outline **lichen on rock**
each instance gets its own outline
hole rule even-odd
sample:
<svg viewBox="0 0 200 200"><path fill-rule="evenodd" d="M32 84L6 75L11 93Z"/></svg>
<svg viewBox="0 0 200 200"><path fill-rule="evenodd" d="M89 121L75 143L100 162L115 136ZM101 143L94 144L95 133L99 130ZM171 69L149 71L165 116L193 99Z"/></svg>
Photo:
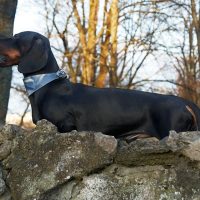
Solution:
<svg viewBox="0 0 200 200"><path fill-rule="evenodd" d="M73 131L69 133L58 133L56 127L47 121L43 120L37 124L36 128L30 132L23 130L11 125L7 125L0 130L0 156L2 167L0 170L0 200L107 200L172 200L187 199L196 200L200 199L200 150L200 132L191 132L177 133L172 131L168 137L160 141L154 138L144 139L134 141L129 144L121 140L117 140L112 136L103 135L102 133Z"/></svg>
<svg viewBox="0 0 200 200"><path fill-rule="evenodd" d="M62 133L64 134L57 133L56 129L49 122L48 124L44 119L33 132L23 136L16 138L16 144L12 154L4 163L7 169L11 169L7 181L10 187L14 199L26 200L39 198L41 194L49 190L74 178L79 178L112 163L113 158L116 151L117 143L116 139L114 137L110 137L109 150L105 148L103 142L99 145L99 140L104 141L103 137L109 137L99 133L97 134L90 132L80 132Z"/></svg>

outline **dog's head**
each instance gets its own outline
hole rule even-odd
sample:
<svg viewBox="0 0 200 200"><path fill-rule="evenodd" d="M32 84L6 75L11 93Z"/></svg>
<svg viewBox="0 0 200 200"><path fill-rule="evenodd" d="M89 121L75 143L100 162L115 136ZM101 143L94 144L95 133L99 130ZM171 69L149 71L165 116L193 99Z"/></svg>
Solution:
<svg viewBox="0 0 200 200"><path fill-rule="evenodd" d="M50 51L50 45L48 39L39 33L26 31L27 32L22 32L17 34L10 38L0 37L0 67L8 67L14 65L18 65L18 68L19 72L26 74L35 72L40 70L47 64L49 49Z"/></svg>

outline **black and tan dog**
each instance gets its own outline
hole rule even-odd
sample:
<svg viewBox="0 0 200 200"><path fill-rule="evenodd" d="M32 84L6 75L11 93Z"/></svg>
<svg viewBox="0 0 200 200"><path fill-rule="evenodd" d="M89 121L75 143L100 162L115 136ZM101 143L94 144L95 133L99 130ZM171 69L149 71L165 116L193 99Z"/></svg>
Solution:
<svg viewBox="0 0 200 200"><path fill-rule="evenodd" d="M152 136L161 139L169 135L169 130L174 130L178 132L197 130L200 125L200 112L198 107L194 104L184 99L175 96L144 92L133 90L107 88L101 89L80 84L76 84L70 83L68 79L64 78L63 74L59 75L59 67L52 53L48 39L40 34L33 32L22 32L11 38L4 38L0 39L0 67L8 67L14 65L18 65L18 71L24 74L25 85L27 88L32 108L32 115L34 124L41 119L46 119L55 124L60 132L67 132L72 130L85 131L99 131L105 134L130 140L140 137ZM33 90L29 91L29 81L32 82ZM47 76L47 81L44 80Z"/></svg>

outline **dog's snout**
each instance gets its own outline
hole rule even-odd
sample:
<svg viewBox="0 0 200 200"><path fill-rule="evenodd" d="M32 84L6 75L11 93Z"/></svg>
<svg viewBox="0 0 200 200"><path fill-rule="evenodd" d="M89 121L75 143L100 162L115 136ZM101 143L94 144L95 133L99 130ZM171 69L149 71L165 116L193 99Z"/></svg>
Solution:
<svg viewBox="0 0 200 200"><path fill-rule="evenodd" d="M4 49L2 50L1 48L0 53L0 67L6 67L18 64L20 59L20 52L16 49L12 49L13 48L9 49Z"/></svg>

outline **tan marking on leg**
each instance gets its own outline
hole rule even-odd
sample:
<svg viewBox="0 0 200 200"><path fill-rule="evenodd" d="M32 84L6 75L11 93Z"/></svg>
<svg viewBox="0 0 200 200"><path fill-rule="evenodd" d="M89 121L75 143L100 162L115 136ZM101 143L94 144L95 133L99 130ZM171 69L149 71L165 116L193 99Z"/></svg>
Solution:
<svg viewBox="0 0 200 200"><path fill-rule="evenodd" d="M191 109L188 105L186 105L186 109L190 112L193 118L195 126L196 126L198 132L198 130L197 119L195 114L193 110L192 111L192 107Z"/></svg>

